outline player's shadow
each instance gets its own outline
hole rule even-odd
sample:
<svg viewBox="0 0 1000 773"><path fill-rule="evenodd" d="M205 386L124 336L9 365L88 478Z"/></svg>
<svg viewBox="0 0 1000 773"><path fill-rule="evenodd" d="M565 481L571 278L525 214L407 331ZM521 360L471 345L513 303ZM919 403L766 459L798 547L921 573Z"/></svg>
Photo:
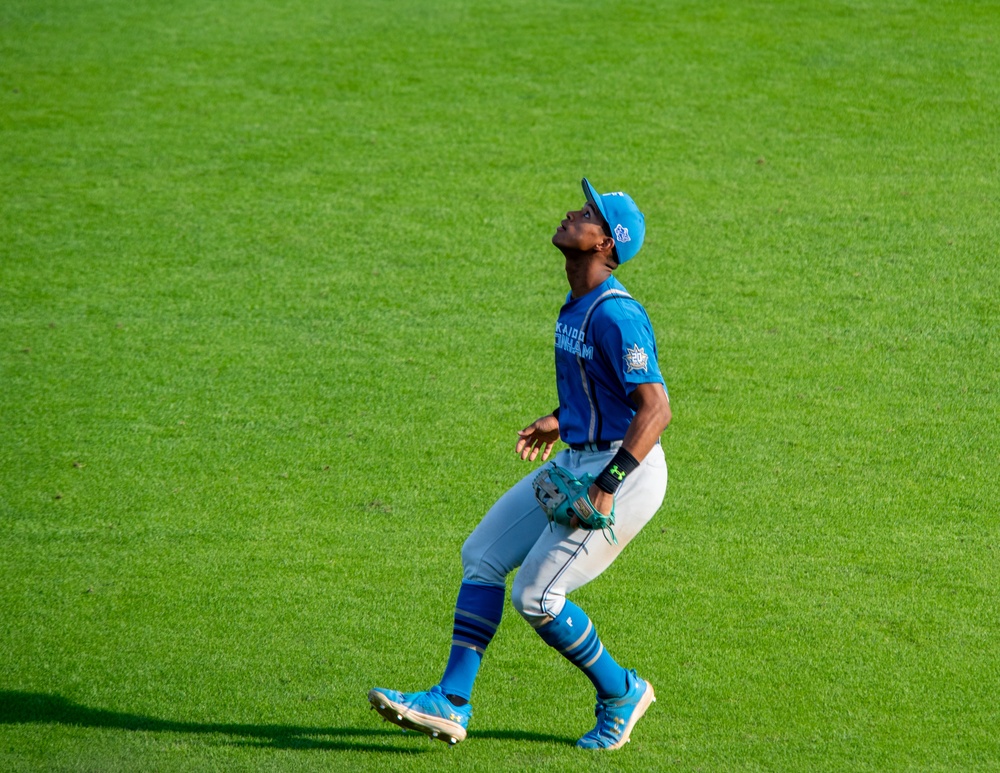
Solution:
<svg viewBox="0 0 1000 773"><path fill-rule="evenodd" d="M75 703L57 695L12 691L0 691L0 724L58 724L88 728L232 736L231 744L283 749L346 751L396 752L412 754L424 753L438 744L385 744L386 740L400 738L403 732L393 726L366 729L358 728L310 727L287 725L224 723L203 723L167 720L140 715L92 708ZM471 737L567 744L567 738L515 731L486 731L472 733ZM365 738L382 738L382 743L364 743Z"/></svg>

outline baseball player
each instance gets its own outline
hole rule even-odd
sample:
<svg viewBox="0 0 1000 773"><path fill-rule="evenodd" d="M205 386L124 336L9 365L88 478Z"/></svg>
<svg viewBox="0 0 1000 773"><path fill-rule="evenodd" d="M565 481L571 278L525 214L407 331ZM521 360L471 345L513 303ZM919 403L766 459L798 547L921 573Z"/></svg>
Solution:
<svg viewBox="0 0 1000 773"><path fill-rule="evenodd" d="M648 314L613 275L613 270L636 255L644 240L644 217L629 195L619 192L599 195L586 179L582 181L586 202L581 209L568 212L551 241L563 253L570 290L554 328L558 408L520 431L515 450L523 460L548 459L558 438L568 445L541 472L533 471L503 495L489 511L461 548L464 574L457 598L450 656L439 684L424 692L405 693L376 687L369 692L369 703L387 720L454 745L466 737L473 685L484 653L501 621L507 576L518 569L510 596L514 607L542 639L588 676L597 691L596 725L576 742L583 749L618 749L629 740L631 730L655 699L652 684L620 665L604 646L591 619L566 596L601 574L660 508L667 485L667 468L659 439L672 418L667 392L658 364L656 343Z"/></svg>

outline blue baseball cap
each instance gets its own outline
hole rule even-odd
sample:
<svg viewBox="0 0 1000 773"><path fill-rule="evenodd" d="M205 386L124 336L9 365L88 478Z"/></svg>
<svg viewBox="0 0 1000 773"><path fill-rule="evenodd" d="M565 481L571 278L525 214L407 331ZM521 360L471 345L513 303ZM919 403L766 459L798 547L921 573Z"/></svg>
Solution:
<svg viewBox="0 0 1000 773"><path fill-rule="evenodd" d="M637 254L644 240L645 231L644 216L630 196L622 192L598 194L587 178L583 178L582 184L586 199L597 208L604 220L608 231L615 243L615 256L620 264L626 262Z"/></svg>

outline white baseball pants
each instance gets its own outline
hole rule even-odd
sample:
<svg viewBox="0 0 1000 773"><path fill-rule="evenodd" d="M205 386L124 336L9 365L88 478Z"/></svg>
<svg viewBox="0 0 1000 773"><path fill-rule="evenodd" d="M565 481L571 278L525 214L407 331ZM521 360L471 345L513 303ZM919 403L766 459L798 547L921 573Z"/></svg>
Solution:
<svg viewBox="0 0 1000 773"><path fill-rule="evenodd" d="M616 494L614 531L619 544L610 544L603 533L550 523L535 498L532 483L541 468L536 468L504 494L488 512L464 544L462 554L464 580L484 584L503 585L508 574L520 567L514 582L511 597L513 605L534 628L559 615L567 594L599 576L618 556L624 548L654 516L664 499L668 474L662 447L658 443L623 483ZM606 451L578 451L564 448L553 461L579 477L586 473L597 476L615 455L617 447Z"/></svg>

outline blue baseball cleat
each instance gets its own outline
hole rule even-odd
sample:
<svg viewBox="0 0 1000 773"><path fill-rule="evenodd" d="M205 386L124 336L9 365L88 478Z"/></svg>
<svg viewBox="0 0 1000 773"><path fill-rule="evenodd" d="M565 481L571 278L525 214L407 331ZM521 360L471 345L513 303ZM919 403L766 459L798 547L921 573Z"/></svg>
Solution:
<svg viewBox="0 0 1000 773"><path fill-rule="evenodd" d="M587 749L615 750L621 747L630 740L630 734L635 724L644 714L652 702L656 700L652 685L639 678L634 670L629 670L626 677L627 691L622 698L598 699L595 710L597 721L596 726L577 741L577 747Z"/></svg>
<svg viewBox="0 0 1000 773"><path fill-rule="evenodd" d="M368 699L372 707L385 719L407 730L414 730L425 734L432 738L454 745L466 738L468 722L472 714L471 705L457 707L450 702L438 685L425 692L403 693L393 690L375 688L369 691Z"/></svg>

